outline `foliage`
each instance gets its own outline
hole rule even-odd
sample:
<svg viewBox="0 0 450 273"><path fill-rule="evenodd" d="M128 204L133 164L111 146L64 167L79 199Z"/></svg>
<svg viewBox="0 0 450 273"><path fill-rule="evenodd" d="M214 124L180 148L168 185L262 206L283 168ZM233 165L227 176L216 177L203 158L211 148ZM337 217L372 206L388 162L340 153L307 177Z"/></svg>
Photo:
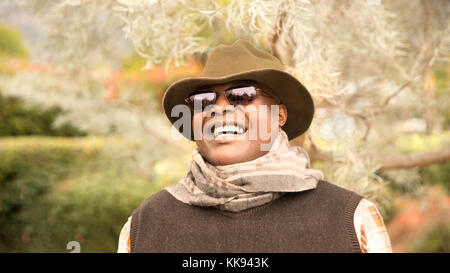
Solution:
<svg viewBox="0 0 450 273"><path fill-rule="evenodd" d="M27 48L25 47L21 33L17 30L8 27L3 24L0 24L0 57L8 56L29 58L29 54Z"/></svg>
<svg viewBox="0 0 450 273"><path fill-rule="evenodd" d="M419 242L415 242L412 247L411 252L417 252L440 253L450 253L450 226L442 224L437 226L433 229L423 238Z"/></svg>
<svg viewBox="0 0 450 273"><path fill-rule="evenodd" d="M61 124L57 127L53 127L53 124L57 117L62 111L58 108L44 109L34 106L25 106L25 105L20 98L5 97L4 98L0 92L0 136L36 135L63 136L82 136L87 134L82 132L68 123Z"/></svg>
<svg viewBox="0 0 450 273"><path fill-rule="evenodd" d="M426 185L413 194L403 195L398 193L395 200L397 213L387 224L387 229L390 236L393 249L396 252L437 252L448 251L449 246L448 233L450 225L450 219L448 216L450 213L450 197L443 187L436 185Z"/></svg>
<svg viewBox="0 0 450 273"><path fill-rule="evenodd" d="M51 142L47 139L39 137L31 138L14 138L1 140L0 163L0 184L1 188L0 195L0 219L2 230L1 241L2 249L15 246L27 225L27 219L23 214L24 211L28 211L40 207L42 197L46 195L52 186L51 182L66 175L70 170L73 161L79 159L80 164L93 155L96 150L95 142L86 148L87 141L82 145L74 146L74 142L69 143L63 139L57 140L53 138Z"/></svg>
<svg viewBox="0 0 450 273"><path fill-rule="evenodd" d="M117 158L103 149L110 150L111 145L116 146L120 145L121 141L89 137L85 139L50 138L32 137L33 138L0 139L0 228L0 252L67 252L66 247L67 243L74 240L80 242L82 252L113 252L117 250L118 235L123 225L132 212L143 200L161 187L142 176L131 166L123 163L124 158Z"/></svg>
<svg viewBox="0 0 450 273"><path fill-rule="evenodd" d="M435 69L433 74L433 82L435 90L436 98L439 102L436 106L439 113L442 113L442 130L450 130L450 102L446 99L449 95L450 89L450 65L446 66L440 66Z"/></svg>
<svg viewBox="0 0 450 273"><path fill-rule="evenodd" d="M417 189L421 185L438 184L442 186L450 193L450 162L441 162L443 163L434 164L429 166L407 170L399 170L386 172L392 174L396 173L395 177L391 186L394 188L400 189L405 193L414 192L413 188ZM426 135L413 134L397 137L395 141L397 150L403 153L409 153L422 152L439 149L449 145L450 131L443 131L443 132ZM399 176L400 172L406 174L406 176ZM414 180L416 180L416 185L414 185Z"/></svg>
<svg viewBox="0 0 450 273"><path fill-rule="evenodd" d="M448 190L450 186L449 167L449 162L443 162L438 164L434 164L429 166L406 169L394 170L386 170L378 173L385 181L389 181L389 188L392 190L397 191L403 194L411 194L416 192L424 185L439 184ZM403 154L419 153L434 150L438 150L449 145L450 131L444 131L426 135L415 133L400 135L392 139L393 146L395 150Z"/></svg>
<svg viewBox="0 0 450 273"><path fill-rule="evenodd" d="M143 69L146 63L146 59L141 56L134 50L130 55L123 59L122 64L122 70L116 73L112 78L111 83L111 87L128 90L134 90L140 92L150 93L154 96L152 100L158 101L159 105L157 106L162 106L162 100L164 92L173 81L189 76L200 76L203 66L197 62L192 60L188 62L182 67L166 67L162 65L155 65L148 69ZM143 102L134 101L133 104L142 104ZM163 111L162 107L159 111Z"/></svg>
<svg viewBox="0 0 450 273"><path fill-rule="evenodd" d="M116 64L121 53L120 46L123 41L120 34L120 24L113 14L112 7L115 3L109 0L103 1L94 0L92 1L79 1L80 5L73 5L70 1L62 0L51 1L43 0L15 0L14 2L25 11L34 15L39 25L44 27L45 35L44 42L35 44L34 48L39 52L36 57L40 61L51 64L72 73L75 78L81 76L86 77L86 69L94 67L105 62L109 62L112 65Z"/></svg>
<svg viewBox="0 0 450 273"><path fill-rule="evenodd" d="M120 19L115 16L112 6L117 5L116 1L103 0L81 1L82 2L36 0L26 1L14 1L23 14L36 20L38 26L46 32L47 38L33 45L37 52L36 59L48 69L43 73L36 73L32 71L18 71L12 75L0 75L0 88L5 96L21 97L31 104L46 108L58 107L63 111L54 122L56 126L69 122L83 131L98 135L115 134L139 142L140 148L131 160L145 172L149 172L149 166L161 158L174 157L191 152L189 146L182 143L168 145L171 134L170 126L161 111L161 90L168 86L169 80L159 83L157 87L149 85L149 74L136 77L127 71L120 73L123 57L131 54L128 45L124 40L120 28Z"/></svg>
<svg viewBox="0 0 450 273"><path fill-rule="evenodd" d="M450 194L450 162L443 162L445 163L436 164L425 167L420 169L419 172L423 180L424 184L439 184L444 187L447 191L448 194Z"/></svg>
<svg viewBox="0 0 450 273"><path fill-rule="evenodd" d="M60 74L56 77L50 74L41 74L26 72L16 73L13 77L0 77L0 86L4 87L1 92L8 96L18 96L27 99L27 102L47 108L60 107L65 114L59 116L55 121L56 126L69 122L84 132L97 135L107 135L112 134L124 137L139 144L139 149L132 151L125 151L126 154L135 153L129 159L133 161L135 165L140 167L142 171L152 175L148 168L155 162L163 158L177 158L191 152L190 146L170 141L171 129L164 116L159 111L160 105L151 100L151 94L142 92L132 94L124 90L124 99L112 99L107 97L106 91L102 85L103 81L84 82L80 84L66 84L71 81L71 75ZM84 86L81 90L80 85Z"/></svg>
<svg viewBox="0 0 450 273"><path fill-rule="evenodd" d="M424 151L437 150L443 148L450 144L450 131L443 131L430 134L426 135L422 135L417 133L405 134L406 135L397 136L394 140L395 145L397 150L403 153L426 152Z"/></svg>
<svg viewBox="0 0 450 273"><path fill-rule="evenodd" d="M146 60L135 51L133 50L131 54L130 55L123 59L122 64L123 69L127 70L138 71L142 70L146 63Z"/></svg>

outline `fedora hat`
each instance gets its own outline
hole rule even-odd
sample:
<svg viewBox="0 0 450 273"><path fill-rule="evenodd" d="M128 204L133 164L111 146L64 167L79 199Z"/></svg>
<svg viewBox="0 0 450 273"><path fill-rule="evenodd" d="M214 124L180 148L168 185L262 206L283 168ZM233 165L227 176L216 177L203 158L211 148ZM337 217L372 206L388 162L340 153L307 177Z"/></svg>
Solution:
<svg viewBox="0 0 450 273"><path fill-rule="evenodd" d="M284 67L280 61L276 57L265 51L256 48L246 40L239 40L230 46L222 45L217 46L209 55L201 76L182 79L175 82L168 87L163 98L163 107L166 115L172 124L180 117L172 117L171 112L173 107L180 104L186 104L185 99L194 91L202 86L220 84L237 80L252 80L264 84L276 93L282 104L286 105L287 111L287 121L282 127L290 140L304 133L310 127L314 113L314 106L312 98L310 94L307 90L295 77L284 71ZM190 134L180 131L188 140L193 140L193 129Z"/></svg>

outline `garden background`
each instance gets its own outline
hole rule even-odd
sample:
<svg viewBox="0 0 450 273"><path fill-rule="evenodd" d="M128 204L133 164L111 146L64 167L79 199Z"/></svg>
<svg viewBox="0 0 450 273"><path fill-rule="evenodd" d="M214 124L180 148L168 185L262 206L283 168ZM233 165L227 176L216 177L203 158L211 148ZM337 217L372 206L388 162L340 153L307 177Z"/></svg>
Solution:
<svg viewBox="0 0 450 273"><path fill-rule="evenodd" d="M88 0L7 0L0 3L0 252L70 252L66 247L69 241L79 241L82 252L116 252L120 230L132 212L145 198L180 179L186 172L194 144L172 136L169 123L163 113L161 102L165 89L177 79L200 74L208 52L220 43L229 44L240 38L248 39L257 46L273 52L312 93L316 107L316 115L309 131L291 142L307 149L314 167L323 170L326 180L358 192L377 204L383 216L395 252L450 252L450 1L440 0L270 1L194 0L190 1Z"/></svg>

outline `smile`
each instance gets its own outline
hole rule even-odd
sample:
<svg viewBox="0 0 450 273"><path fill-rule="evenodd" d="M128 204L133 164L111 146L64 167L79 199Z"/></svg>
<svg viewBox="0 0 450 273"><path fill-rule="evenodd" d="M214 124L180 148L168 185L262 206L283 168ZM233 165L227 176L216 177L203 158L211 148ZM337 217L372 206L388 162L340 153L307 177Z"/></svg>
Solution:
<svg viewBox="0 0 450 273"><path fill-rule="evenodd" d="M221 141L237 140L235 139L241 136L244 136L248 130L244 124L236 121L233 123L229 123L225 121L216 121L212 126L205 130L211 139L209 140Z"/></svg>
<svg viewBox="0 0 450 273"><path fill-rule="evenodd" d="M234 125L228 125L224 126L218 126L214 128L214 137L230 135L241 135L245 133L246 131L247 130L243 127L238 126Z"/></svg>

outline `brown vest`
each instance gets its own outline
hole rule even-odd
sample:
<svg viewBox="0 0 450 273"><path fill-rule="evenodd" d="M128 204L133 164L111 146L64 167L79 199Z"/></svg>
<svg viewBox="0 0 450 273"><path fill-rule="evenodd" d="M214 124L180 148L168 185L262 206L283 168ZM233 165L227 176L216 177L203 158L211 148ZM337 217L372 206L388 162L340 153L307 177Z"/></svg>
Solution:
<svg viewBox="0 0 450 273"><path fill-rule="evenodd" d="M133 213L130 232L131 252L169 252L173 253L184 252L196 253L201 252L230 252L234 253L251 252L255 253L268 252L360 252L359 243L354 229L353 218L355 209L362 197L353 192L344 189L324 181L319 181L316 189L302 192L288 193L272 202L237 213L224 211L211 207L203 207L187 205L174 198L168 191L162 190L146 199Z"/></svg>

